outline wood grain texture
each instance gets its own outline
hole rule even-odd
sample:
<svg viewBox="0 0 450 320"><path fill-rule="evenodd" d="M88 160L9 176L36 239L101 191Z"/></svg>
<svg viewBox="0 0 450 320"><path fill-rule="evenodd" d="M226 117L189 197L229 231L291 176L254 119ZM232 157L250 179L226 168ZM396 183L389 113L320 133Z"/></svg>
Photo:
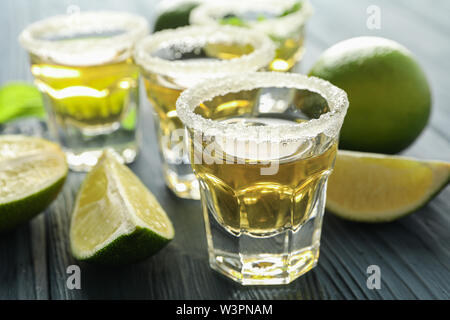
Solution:
<svg viewBox="0 0 450 320"><path fill-rule="evenodd" d="M82 290L68 290L66 286L67 267L76 263L70 253L68 232L72 207L83 175L71 173L63 191L47 211L27 225L0 237L0 299L268 299L450 299L450 189L446 189L430 204L416 213L397 222L385 225L365 225L346 222L327 214L324 221L320 261L318 267L288 286L266 287L241 287L211 270L208 265L204 227L199 202L178 199L166 189L160 169L160 161L153 131L150 104L143 98L140 122L143 133L142 152L131 167L156 196L174 223L176 238L169 246L150 259L140 264L119 268L103 268L82 264ZM299 70L306 72L324 49L341 40L360 35L384 36L401 42L413 51L428 74L434 91L434 110L430 125L419 139L405 154L423 158L434 158L450 161L450 118L448 81L450 48L448 37L450 25L447 15L450 6L447 0L434 0L432 7L427 0L345 0L312 0L316 13L308 27L307 54ZM31 79L26 54L18 45L16 40L20 31L30 22L65 11L68 4L78 4L82 10L95 9L125 10L145 15L153 22L155 1L143 0L124 1L116 0L89 1L23 0L3 0L0 5L0 83L18 79ZM373 31L366 28L366 10L369 5L378 5L382 11L382 29ZM382 290L370 290L366 288L367 267L374 264L380 266L382 274ZM26 125L19 129L30 132L34 126Z"/></svg>

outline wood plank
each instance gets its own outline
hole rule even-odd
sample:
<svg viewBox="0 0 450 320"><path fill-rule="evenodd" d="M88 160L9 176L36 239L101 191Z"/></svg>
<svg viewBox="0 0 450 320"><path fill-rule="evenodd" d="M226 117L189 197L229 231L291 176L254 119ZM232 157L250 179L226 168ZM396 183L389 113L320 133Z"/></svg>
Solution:
<svg viewBox="0 0 450 320"><path fill-rule="evenodd" d="M81 299L80 291L76 290L69 290L66 285L67 278L68 276L66 272L68 267L72 265L78 265L71 255L69 239L70 215L79 186L84 176L83 174L70 173L63 189L57 200L53 204L51 212L47 216L46 226L47 226L48 273L48 277L50 286L50 297L57 300L64 299Z"/></svg>
<svg viewBox="0 0 450 320"><path fill-rule="evenodd" d="M47 248L46 235L45 214L42 214L30 222L30 228L31 248L33 264L35 292L36 298L38 300L46 300L50 298L49 293L49 285L47 259L48 261Z"/></svg>
<svg viewBox="0 0 450 320"><path fill-rule="evenodd" d="M0 300L24 300L36 298L33 262L30 246L30 228L28 224L10 233L0 235Z"/></svg>

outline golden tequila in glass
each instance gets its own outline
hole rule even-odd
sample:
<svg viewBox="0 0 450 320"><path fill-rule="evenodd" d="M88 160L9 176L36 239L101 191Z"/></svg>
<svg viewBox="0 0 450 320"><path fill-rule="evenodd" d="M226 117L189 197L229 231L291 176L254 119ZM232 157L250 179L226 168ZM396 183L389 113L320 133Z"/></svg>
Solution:
<svg viewBox="0 0 450 320"><path fill-rule="evenodd" d="M312 13L312 8L308 0L286 0L272 1L268 0L248 1L242 1L232 0L219 2L203 3L197 8L192 11L190 18L191 23L195 25L233 25L250 28L266 34L277 44L276 56L270 65L270 70L275 71L289 71L303 58L304 50L305 26Z"/></svg>
<svg viewBox="0 0 450 320"><path fill-rule="evenodd" d="M217 216L219 223L233 233L238 234L243 230L250 235L261 236L273 234L281 231L288 226L296 229L310 219L311 208L314 204L314 195L319 194L321 189L333 166L336 155L337 145L335 144L330 146L328 150L315 157L303 158L294 154L289 154L289 158L280 163L277 174L269 177L261 175L261 169L266 168L266 164L250 164L251 160L258 159L258 154L248 154L241 163L225 163L217 164L217 160L211 164L194 164L194 169L200 180L204 182L212 200L211 204ZM265 119L261 121L256 121L251 125L268 125L279 122L272 119ZM224 151L224 158L235 157L235 154ZM191 150L197 153L202 150Z"/></svg>
<svg viewBox="0 0 450 320"><path fill-rule="evenodd" d="M139 103L139 70L132 60L132 49L136 41L148 34L148 25L145 19L130 14L111 12L87 12L64 16L57 16L32 24L20 35L20 42L30 53L31 70L36 84L42 93L48 113L50 127L54 134L65 149L70 167L75 170L88 170L95 164L103 149L112 148L126 163L133 162L137 152L136 126Z"/></svg>
<svg viewBox="0 0 450 320"><path fill-rule="evenodd" d="M207 236L210 263L212 268L243 284L286 284L313 268L318 262L322 219L324 213L327 181L335 162L339 134L348 106L347 96L344 92L325 81L294 74L260 72L230 76L210 83L204 82L184 92L177 102L178 115L186 126L189 138L191 161L194 172L199 181ZM264 95L237 112L215 113L217 109L227 109L230 101L226 98L232 94L234 100L245 100L246 93L253 90L264 90ZM285 95L280 99L279 89L285 90Z"/></svg>
<svg viewBox="0 0 450 320"><path fill-rule="evenodd" d="M168 187L180 198L200 199L198 183L192 171L184 139L184 127L177 115L176 102L182 91L205 79L213 79L224 75L246 71L256 71L267 66L273 57L275 48L269 38L249 30L233 27L187 27L159 32L143 40L136 49L135 58L137 62L141 67L148 98L153 106L156 131L162 160L164 176ZM257 96L257 92L247 92L245 101L235 101L230 97L234 104L255 102Z"/></svg>

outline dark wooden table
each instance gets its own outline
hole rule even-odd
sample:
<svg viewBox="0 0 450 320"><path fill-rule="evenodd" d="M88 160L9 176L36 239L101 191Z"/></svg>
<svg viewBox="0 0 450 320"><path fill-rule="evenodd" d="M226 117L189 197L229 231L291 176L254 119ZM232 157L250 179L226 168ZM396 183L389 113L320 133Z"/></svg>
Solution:
<svg viewBox="0 0 450 320"><path fill-rule="evenodd" d="M328 214L324 222L320 263L315 269L288 286L266 287L242 287L212 271L208 266L205 235L199 202L178 200L165 188L152 126L150 106L144 99L141 118L144 137L141 154L131 167L157 197L173 221L177 234L175 240L156 256L141 264L115 269L103 268L81 264L82 290L68 290L66 286L67 267L77 263L71 256L68 243L68 228L75 195L84 175L71 173L62 193L45 213L14 232L0 236L0 299L96 299L100 298L149 299L450 299L450 188L446 189L429 205L415 214L394 223L383 225L364 225L346 222ZM307 54L300 70L306 71L322 51L338 41L355 36L366 35L384 36L401 42L414 52L428 74L434 93L434 108L430 125L421 137L405 154L425 158L432 158L450 161L450 90L448 81L450 70L450 0L397 0L393 1L369 0L312 0L316 12L308 27ZM63 1L59 0L1 0L0 5L0 84L13 80L31 79L26 53L17 44L18 33L31 22L51 15L64 13L68 5L77 4L83 9L114 9L130 11L145 15L153 22L156 1L142 0ZM378 265L381 269L381 290L369 290L366 285L367 275L366 270L369 265ZM368 5L377 5L381 10L381 30L369 30L366 25Z"/></svg>

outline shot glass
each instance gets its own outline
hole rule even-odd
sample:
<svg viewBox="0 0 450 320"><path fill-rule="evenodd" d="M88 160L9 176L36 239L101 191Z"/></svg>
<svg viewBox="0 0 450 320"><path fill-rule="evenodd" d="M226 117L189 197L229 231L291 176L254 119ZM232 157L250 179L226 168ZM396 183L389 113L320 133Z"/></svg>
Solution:
<svg viewBox="0 0 450 320"><path fill-rule="evenodd" d="M349 105L346 93L326 81L297 74L267 72L234 75L210 82L203 82L185 91L177 102L177 112L186 129L189 138L191 162L195 174L199 181L206 230L210 264L212 268L238 282L247 285L287 284L314 267L318 262L322 221L325 204L327 180L332 171L337 151L339 133ZM291 90L294 98L283 101L277 97L259 99L257 103L242 104L250 90L282 88ZM236 110L232 107L237 101L246 107ZM273 108L267 104L284 104L284 108ZM267 107L278 112L270 113L260 112Z"/></svg>
<svg viewBox="0 0 450 320"><path fill-rule="evenodd" d="M31 24L21 33L19 40L23 47L29 52L32 72L37 86L43 94L50 130L65 150L70 168L77 171L87 171L96 164L99 157L105 148L113 149L124 162L129 163L134 160L138 151L138 142L137 121L139 106L139 70L132 60L132 51L136 42L148 34L149 28L146 19L132 14L117 12L98 11L56 16Z"/></svg>
<svg viewBox="0 0 450 320"><path fill-rule="evenodd" d="M198 182L192 171L184 139L185 133L183 125L177 115L176 102L182 91L206 79L213 80L224 75L255 71L265 68L273 58L275 49L273 42L266 36L253 31L241 28L227 26L211 27L194 27L190 26L176 29L158 32L148 37L139 43L135 51L135 60L141 68L148 98L153 106L155 127L161 155L164 175L168 187L180 198L193 199L200 199ZM253 102L257 97L254 92L249 92L246 99ZM234 107L239 109L239 104Z"/></svg>
<svg viewBox="0 0 450 320"><path fill-rule="evenodd" d="M312 6L308 0L279 0L275 1L267 0L250 0L246 1L232 0L227 1L218 1L203 3L191 12L190 19L191 24L196 25L233 25L250 28L262 33L268 34L277 46L276 55L270 66L270 70L283 72L292 70L297 63L302 59L304 52L305 26L313 12Z"/></svg>

